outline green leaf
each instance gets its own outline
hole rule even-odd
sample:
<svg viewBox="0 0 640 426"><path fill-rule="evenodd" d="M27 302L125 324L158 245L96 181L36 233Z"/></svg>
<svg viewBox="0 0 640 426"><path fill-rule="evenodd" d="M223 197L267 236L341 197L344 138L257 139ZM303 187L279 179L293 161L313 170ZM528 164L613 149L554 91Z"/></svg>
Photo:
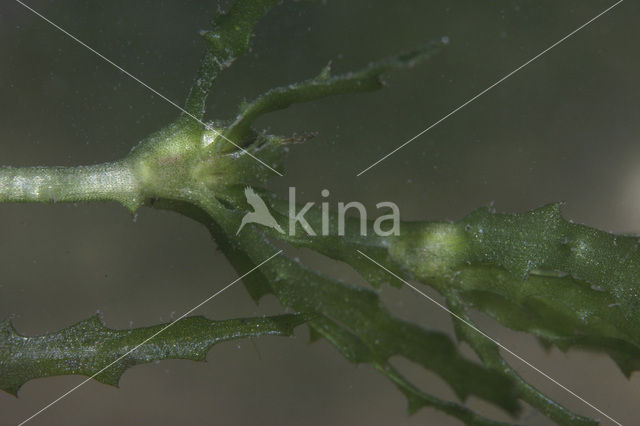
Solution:
<svg viewBox="0 0 640 426"><path fill-rule="evenodd" d="M449 401L444 401L422 392L393 368L389 361L392 356L403 356L442 377L462 401L472 395L492 402L512 414L516 414L520 408L511 378L470 361L462 356L451 339L444 333L425 329L394 317L386 310L375 292L338 281L306 268L298 262L281 254L258 269L271 291L284 305L296 310L315 313L322 316L309 322L314 331L314 335L321 335L332 343L346 358L355 363L370 363L391 380L407 396L412 410L425 406L433 406L472 424L495 424L477 416L464 407ZM241 217L240 212L227 209L214 200L203 201L202 207L211 217L187 210L181 212L190 215L208 226L219 245L234 263L237 258L234 253L228 254L226 248L235 247L236 252L243 252L243 260L256 265L273 254L277 249L259 232L243 232L236 236L235 232Z"/></svg>
<svg viewBox="0 0 640 426"><path fill-rule="evenodd" d="M311 319L313 315L297 314L288 314L273 317L249 318L215 321L200 316L188 317L177 321L157 336L153 336L169 324L165 324L128 330L115 330L106 327L97 315L62 330L44 335L28 337L19 334L9 321L0 322L0 389L16 396L20 387L29 380L52 376L77 374L91 377L112 363L115 363L93 378L108 385L117 386L121 376L129 368L136 365L167 359L185 359L204 362L208 350L214 345L223 341L268 335L291 336L295 327ZM131 351L143 342L141 346Z"/></svg>
<svg viewBox="0 0 640 426"><path fill-rule="evenodd" d="M374 91L384 87L383 75L390 71L410 68L439 52L444 43L440 42L432 42L422 48L378 61L372 63L360 70L335 76L331 76L331 66L327 65L316 77L302 82L287 85L269 90L250 103L242 105L241 109L235 120L225 131L225 136L232 140L240 142L247 139L251 132L250 126L259 117L270 112L287 108L293 104L307 102L330 96Z"/></svg>
<svg viewBox="0 0 640 426"><path fill-rule="evenodd" d="M497 214L482 208L457 223L417 223L405 228L405 235L390 244L390 252L397 263L407 268L416 278L437 288L444 294L453 290L468 305L489 314L507 327L532 333L548 343L556 344L564 350L574 346L609 353L627 375L640 364L640 314L637 283L640 279L640 258L638 237L614 235L563 220L559 204L554 204L530 212L519 214Z"/></svg>
<svg viewBox="0 0 640 426"><path fill-rule="evenodd" d="M373 231L372 222L367 223L367 236L360 235L360 219L347 217L345 236L337 235L337 215L329 214L329 235L309 236L300 228L294 236L267 231L271 237L283 239L297 246L309 248L350 265L372 284L378 286L384 282L403 285L377 265L358 255L356 250L362 250L388 268L406 279L416 279L435 288L447 297L450 307L455 306L459 316L474 324L465 312L466 307L472 307L488 314L507 327L532 333L548 344L555 344L562 349L577 347L608 353L627 375L640 364L639 349L634 339L634 322L627 321L614 296L599 287L576 279L561 270L545 270L532 261L530 273L525 278L519 272L505 268L502 264L522 264L521 258L533 258L535 253L522 253L522 246L536 246L536 238L548 239L558 230L557 218L583 232L585 227L571 224L561 219L555 205L520 215L497 215L484 210L473 214L458 223L440 222L401 222L401 236L379 237ZM591 420L574 414L528 384L503 360L494 344L454 318L458 337L469 342L487 367L513 378L518 396L561 424L583 425L594 424ZM263 191L263 199L267 200L283 226L287 224L287 205ZM322 213L317 209L311 209L305 217L313 229L321 229ZM238 208L242 208L242 199L237 194L230 198ZM609 234L588 230L602 235L605 240L612 238ZM550 218L555 219L556 226L549 227ZM555 239L565 240L562 235Z"/></svg>

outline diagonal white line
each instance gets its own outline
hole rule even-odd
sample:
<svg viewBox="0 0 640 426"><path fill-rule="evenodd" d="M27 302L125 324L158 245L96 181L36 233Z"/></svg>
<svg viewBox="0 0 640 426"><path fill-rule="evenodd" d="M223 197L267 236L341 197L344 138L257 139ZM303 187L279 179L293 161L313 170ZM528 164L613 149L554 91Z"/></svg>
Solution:
<svg viewBox="0 0 640 426"><path fill-rule="evenodd" d="M129 72L70 33L47 18L20 0L14 0L18 3L51 25L111 65L147 89L167 102L205 127L206 129L211 130L217 135L257 161L273 172L282 177L283 175L260 159L249 152L219 132L212 128L192 114L164 95Z"/></svg>
<svg viewBox="0 0 640 426"><path fill-rule="evenodd" d="M437 121L381 158L368 166L357 174L357 178L413 141L421 136L447 119L507 79L548 52L602 16L623 2L624 0L619 1L603 11L550 46L520 66L497 81L490 86L447 114Z"/></svg>
<svg viewBox="0 0 640 426"><path fill-rule="evenodd" d="M421 295L426 298L451 315L471 328L475 331L495 344L537 372L590 407L613 422L618 426L622 426L622 424L565 386L560 383L538 368L493 338L488 335L466 320L455 313L399 276L378 262L359 250L355 250L361 255L387 272L402 282Z"/></svg>
<svg viewBox="0 0 640 426"><path fill-rule="evenodd" d="M283 250L279 250L279 251L227 285L223 288L207 298L186 312L173 322L169 323L164 327L109 364L60 396L29 417L18 424L18 426L22 426L69 395L88 382L148 342L202 306L253 272L272 259L281 254Z"/></svg>

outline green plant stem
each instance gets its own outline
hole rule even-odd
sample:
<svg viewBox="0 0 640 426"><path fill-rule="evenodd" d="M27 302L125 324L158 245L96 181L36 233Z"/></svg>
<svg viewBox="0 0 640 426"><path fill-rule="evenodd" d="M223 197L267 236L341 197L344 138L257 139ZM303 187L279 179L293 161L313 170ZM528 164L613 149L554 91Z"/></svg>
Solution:
<svg viewBox="0 0 640 426"><path fill-rule="evenodd" d="M23 167L19 168L5 167L0 168L0 202L38 202L45 203L68 202L97 201L115 201L119 202L131 210L135 210L141 203L138 181L128 162L124 161L118 161L87 166L65 167Z"/></svg>

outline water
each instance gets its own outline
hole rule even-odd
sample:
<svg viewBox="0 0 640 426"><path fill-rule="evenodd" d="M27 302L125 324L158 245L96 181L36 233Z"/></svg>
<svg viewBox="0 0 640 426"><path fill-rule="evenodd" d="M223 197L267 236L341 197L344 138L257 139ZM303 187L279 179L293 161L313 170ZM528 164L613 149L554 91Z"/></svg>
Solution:
<svg viewBox="0 0 640 426"><path fill-rule="evenodd" d="M220 77L210 98L207 120L231 119L237 112L237 104L268 89L313 77L332 59L334 74L357 68L371 61L439 39L450 42L444 53L414 69L392 74L385 91L330 99L298 106L265 117L256 123L280 134L317 130L315 140L292 146L285 178L275 178L270 187L284 197L292 184L320 203L320 190L330 188L332 198L373 203L383 199L398 203L404 219L458 219L492 199L498 211L525 211L553 201L565 201L564 217L620 233L640 230L640 206L636 194L639 125L637 119L640 66L630 41L639 39L638 5L627 2L357 179L355 174L609 6L603 1L534 2L406 1L389 8L388 3L358 0L349 2L288 3L272 12L258 28L252 51ZM34 334L66 327L100 310L108 327L153 325L168 312L182 312L237 276L201 226L171 214L142 209L133 224L130 213L117 205L57 205L0 206L0 266L0 319L12 315L20 333ZM141 419L150 424L201 424L215 419L217 424L458 424L445 415L426 409L409 418L403 396L370 367L354 368L325 342L307 343L307 332L301 327L295 339L267 338L258 340L261 360L250 345L220 344L209 353L209 363L163 361L172 374L162 376L154 365L137 367L126 373L118 390L91 382L41 418L45 424L126 424ZM2 163L14 165L71 165L113 160L126 154L134 144L175 117L175 109L9 1L0 9L0 118ZM198 35L219 6L212 1L162 2L120 0L92 6L57 1L34 4L41 12L173 100L184 100L198 65L202 44ZM535 340L479 318L482 329L624 423L632 424L640 387L637 378L626 379L606 357L580 352L545 352ZM78 377L31 381L16 399L0 393L1 419L14 424L78 382ZM197 313L218 319L278 313L284 309L270 296L256 307L240 284ZM387 288L383 300L417 323L450 332L447 317L407 292ZM595 413L543 379L522 369L526 378L560 402L587 416ZM448 387L403 366L420 385L440 395L451 396ZM509 418L476 401L470 401L475 410L505 420ZM546 419L525 409L522 422L543 425ZM351 271L332 272L363 285Z"/></svg>

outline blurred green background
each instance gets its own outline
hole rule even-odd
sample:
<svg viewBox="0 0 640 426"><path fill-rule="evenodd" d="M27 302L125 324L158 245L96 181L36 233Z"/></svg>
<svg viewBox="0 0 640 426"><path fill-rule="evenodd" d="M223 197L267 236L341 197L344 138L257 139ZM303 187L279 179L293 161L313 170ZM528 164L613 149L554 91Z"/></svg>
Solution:
<svg viewBox="0 0 640 426"><path fill-rule="evenodd" d="M336 72L358 68L371 61L447 36L452 42L443 54L411 70L392 74L389 88L376 93L338 97L296 107L262 118L258 124L278 134L317 130L318 138L291 150L286 177L274 179L270 188L285 196L288 186L297 186L299 199L319 201L322 188L331 190L330 202L359 200L371 207L384 199L398 203L404 219L459 219L477 207L494 202L498 211L523 211L554 201L565 201L564 216L597 228L623 233L640 232L640 122L639 3L625 2L363 176L355 174L609 6L614 1L329 1L284 3L259 24L252 50L219 78L209 102L209 119L231 119L240 100L250 99L269 88L314 76L330 59ZM0 318L12 317L19 332L33 334L57 330L100 311L109 327L153 325L179 315L238 276L201 226L177 215L144 209L134 216L116 204L90 205L0 205ZM309 343L305 326L291 339L274 337L220 344L209 353L208 362L171 361L137 367L124 374L119 390L92 381L34 420L32 424L215 424L219 425L294 424L458 425L456 421L428 408L409 417L403 395L369 366L352 366L326 342ZM0 163L4 165L75 165L113 160L126 154L133 145L177 116L174 108L11 0L0 5ZM203 45L197 34L221 6L215 1L76 1L29 0L31 6L167 96L181 104L197 68ZM637 423L640 381L636 374L628 381L607 356L577 351L544 351L531 336L506 330L479 314L475 316L488 333L624 424ZM34 380L23 387L18 399L0 392L0 423L14 425L81 381L80 376ZM383 288L382 298L393 313L427 327L452 332L449 315L407 289ZM277 300L268 296L256 307L240 283L198 311L215 319L282 312ZM518 361L508 358L526 378L556 400L582 414L596 417L595 412ZM393 363L425 389L446 398L456 398L445 383L400 358ZM352 269L305 251L295 253L310 265L339 278L366 285ZM471 398L467 405L488 416L511 420L496 409ZM519 422L532 425L550 424L543 416L526 406Z"/></svg>

